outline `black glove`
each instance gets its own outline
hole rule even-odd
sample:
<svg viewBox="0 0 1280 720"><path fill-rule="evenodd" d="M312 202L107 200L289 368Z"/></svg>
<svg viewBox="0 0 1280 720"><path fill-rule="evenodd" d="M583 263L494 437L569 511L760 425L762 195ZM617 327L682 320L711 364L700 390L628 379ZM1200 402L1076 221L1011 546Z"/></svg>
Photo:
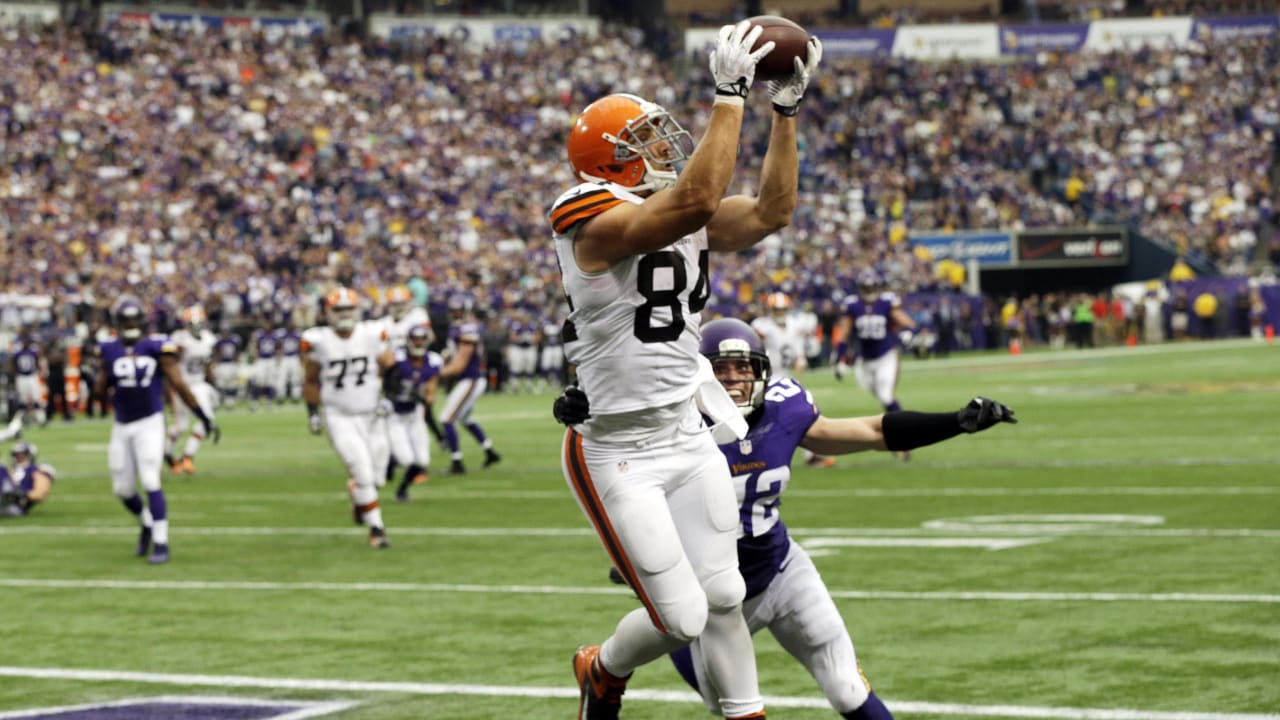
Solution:
<svg viewBox="0 0 1280 720"><path fill-rule="evenodd" d="M975 397L963 408L957 412L957 420L962 430L967 433L973 433L985 430L1000 422L1017 423L1013 410L997 401L981 397Z"/></svg>
<svg viewBox="0 0 1280 720"><path fill-rule="evenodd" d="M553 415L558 422L568 426L580 424L590 418L588 398L582 390L575 386L569 386L553 403Z"/></svg>
<svg viewBox="0 0 1280 720"><path fill-rule="evenodd" d="M207 416L202 419L202 424L205 437L211 440L214 444L218 444L220 440L221 434L220 428L209 418Z"/></svg>

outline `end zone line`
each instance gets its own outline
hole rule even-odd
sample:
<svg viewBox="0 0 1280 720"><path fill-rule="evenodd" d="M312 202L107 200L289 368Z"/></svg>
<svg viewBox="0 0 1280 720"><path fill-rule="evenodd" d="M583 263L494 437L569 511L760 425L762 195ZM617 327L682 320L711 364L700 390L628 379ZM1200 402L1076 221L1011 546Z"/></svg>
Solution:
<svg viewBox="0 0 1280 720"><path fill-rule="evenodd" d="M361 582L348 583L328 582L123 580L16 578L0 578L0 587L47 589L252 591L417 592L560 595L608 595L631 596L630 589L614 586L585 587L579 586L449 584L429 583ZM1165 602L1275 604L1280 603L1280 595L1250 594L1067 592L940 591L928 592L900 591L852 591L830 590L832 598L847 600L998 601L1025 602Z"/></svg>
<svg viewBox="0 0 1280 720"><path fill-rule="evenodd" d="M397 693L421 695L466 695L479 696L577 699L577 689L562 687L533 687L403 682L359 681L165 673L0 666L0 676L27 678L241 688L342 692ZM1280 720L1280 715L1269 714L1139 710L1135 709L1081 708L999 705L988 706L910 701L889 702L888 706L895 713L959 716L1030 718L1049 720ZM628 690L627 699L633 701L701 703L693 692L650 690L636 688ZM765 697L766 706L830 710L824 698L794 697Z"/></svg>

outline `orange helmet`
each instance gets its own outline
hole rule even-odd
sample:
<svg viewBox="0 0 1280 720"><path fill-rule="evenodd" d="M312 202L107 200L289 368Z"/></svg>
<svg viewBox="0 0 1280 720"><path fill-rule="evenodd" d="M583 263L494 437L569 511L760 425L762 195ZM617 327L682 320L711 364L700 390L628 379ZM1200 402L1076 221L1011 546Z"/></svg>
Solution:
<svg viewBox="0 0 1280 720"><path fill-rule="evenodd" d="M613 94L600 99L585 108L573 126L567 143L568 157L576 175L584 181L607 181L630 188L635 191L664 189L673 186L676 180L676 167L692 154L693 142L689 133L680 126L662 106L629 94Z"/></svg>
<svg viewBox="0 0 1280 720"><path fill-rule="evenodd" d="M207 319L207 315L200 305L193 305L184 309L182 313L182 320L185 326L189 328L192 332L197 332L202 329Z"/></svg>
<svg viewBox="0 0 1280 720"><path fill-rule="evenodd" d="M768 308L775 311L785 311L790 309L791 303L789 296L782 292L772 292L767 295L765 299L765 303Z"/></svg>
<svg viewBox="0 0 1280 720"><path fill-rule="evenodd" d="M337 287L327 294L325 300L325 306L330 323L335 330L341 333L349 333L354 329L359 319L359 297L355 291L346 287Z"/></svg>
<svg viewBox="0 0 1280 720"><path fill-rule="evenodd" d="M412 295L406 286L402 285L397 285L388 289L386 296L389 311L392 317L397 321L406 315L409 309L412 301Z"/></svg>

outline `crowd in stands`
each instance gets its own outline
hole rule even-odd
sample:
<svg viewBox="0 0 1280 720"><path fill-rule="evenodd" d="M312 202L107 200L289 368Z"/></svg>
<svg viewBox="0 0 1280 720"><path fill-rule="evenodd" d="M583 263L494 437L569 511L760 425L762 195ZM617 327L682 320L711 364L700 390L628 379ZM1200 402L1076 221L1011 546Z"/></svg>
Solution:
<svg viewBox="0 0 1280 720"><path fill-rule="evenodd" d="M308 37L237 30L164 31L119 25L102 31L87 27L0 27L0 150L7 162L0 176L0 290L15 297L52 296L67 322L96 314L125 292L144 298L162 325L188 303L204 302L213 318L253 317L296 309L310 311L325 288L338 281L372 293L416 276L439 302L455 291L486 298L489 306L525 305L544 312L562 302L545 213L551 200L574 182L564 157L564 136L578 110L603 93L626 91L654 98L697 135L705 125L712 96L704 62L664 63L644 47L641 33L625 29L556 44L464 46L445 39L401 44L352 36ZM802 199L793 224L757 251L715 263L712 288L719 306L749 308L757 294L777 288L816 304L839 296L860 269L874 266L899 294L944 286L927 255L911 251L907 229L1013 228L1098 223L1125 224L1234 275L1246 272L1260 237L1270 237L1280 117L1280 53L1271 39L1159 51L1035 58L1004 64L927 64L900 59L827 59L802 111ZM735 189L751 193L768 136L769 111L765 93L757 92L747 115Z"/></svg>

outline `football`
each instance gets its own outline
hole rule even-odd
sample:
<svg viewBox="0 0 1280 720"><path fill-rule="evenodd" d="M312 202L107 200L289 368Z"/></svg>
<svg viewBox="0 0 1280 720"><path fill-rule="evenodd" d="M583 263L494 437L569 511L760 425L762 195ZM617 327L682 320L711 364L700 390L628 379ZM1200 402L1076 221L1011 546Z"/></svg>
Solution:
<svg viewBox="0 0 1280 720"><path fill-rule="evenodd" d="M753 50L770 41L775 43L775 48L758 63L754 77L759 80L780 80L790 77L795 71L794 58L798 57L803 61L807 61L807 44L810 36L805 29L796 23L780 16L764 15L748 18L752 25L763 27L763 31L753 46Z"/></svg>

